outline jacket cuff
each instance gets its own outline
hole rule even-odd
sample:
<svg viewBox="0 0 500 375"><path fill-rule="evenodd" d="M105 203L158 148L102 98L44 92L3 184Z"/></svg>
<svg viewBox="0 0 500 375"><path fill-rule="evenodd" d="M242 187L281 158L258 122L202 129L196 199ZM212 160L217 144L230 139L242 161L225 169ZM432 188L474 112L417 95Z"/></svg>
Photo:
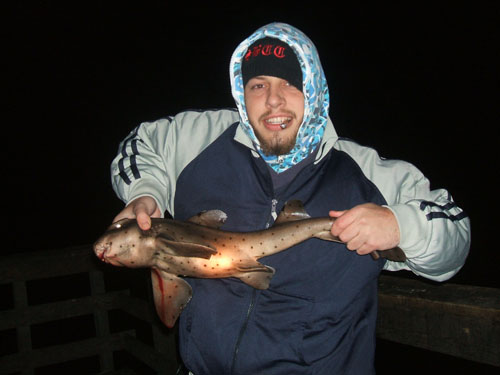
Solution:
<svg viewBox="0 0 500 375"><path fill-rule="evenodd" d="M427 242L429 237L427 221L423 215L421 210L416 206L405 204L399 204L397 205L385 206L392 211L396 218L399 226L400 240L399 246L405 253L408 258L413 258L425 252L427 246Z"/></svg>
<svg viewBox="0 0 500 375"><path fill-rule="evenodd" d="M162 185L158 185L157 181L149 181L143 178L142 179L135 181L130 188L129 193L129 198L127 202L127 205L132 201L140 197L147 196L152 197L155 201L161 212L163 218L166 208L164 202L168 201L167 200L166 193L166 189L162 189Z"/></svg>

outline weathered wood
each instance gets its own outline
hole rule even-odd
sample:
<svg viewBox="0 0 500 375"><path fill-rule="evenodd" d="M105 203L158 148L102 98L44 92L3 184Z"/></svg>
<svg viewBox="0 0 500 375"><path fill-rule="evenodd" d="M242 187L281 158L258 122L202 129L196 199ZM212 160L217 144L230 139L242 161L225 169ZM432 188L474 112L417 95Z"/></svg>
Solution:
<svg viewBox="0 0 500 375"><path fill-rule="evenodd" d="M31 334L30 325L28 321L23 324L16 325L16 331L18 347L18 351L22 354L26 354L31 352L32 346ZM14 302L15 309L22 309L27 308L28 304L28 298L26 289L26 285L25 281L17 280L13 282ZM26 368L22 370L22 375L33 375L33 368Z"/></svg>
<svg viewBox="0 0 500 375"><path fill-rule="evenodd" d="M139 360L144 359L155 358L155 366L161 369L170 368L176 364L159 354L159 348L147 345L135 339L135 330L110 333L108 310L122 310L150 324L157 318L151 315L151 301L131 296L129 288L135 289L135 284L128 279L122 280L123 275L134 271L125 269L120 272L115 268L104 265L95 256L90 246L76 248L14 254L0 257L0 284L10 285L12 289L12 308L0 312L0 331L15 329L18 333L16 343L12 343L19 351L14 354L2 355L0 359L0 373L20 372L27 375L32 373L40 367L96 356L100 358L100 372L114 373L113 352L119 350L134 352L137 348L139 355ZM32 348L31 341L31 326L85 315L93 315L95 319L94 325L97 337L82 339L63 344ZM26 288L27 282L32 284L45 279L52 283L52 288L45 290L49 300L53 295L58 296L58 291L66 290L69 286L55 278L76 275L89 274L90 296L79 296L73 299L70 294L66 299L47 303L30 304ZM102 272L107 273L107 281L112 281L114 288L127 288L119 291L107 291ZM164 335L163 339L171 344L162 343L162 347L169 346L175 348L172 335ZM159 341L155 340L155 346L163 338L158 336ZM78 279L79 283L86 278Z"/></svg>
<svg viewBox="0 0 500 375"><path fill-rule="evenodd" d="M124 335L134 335L132 331L113 334L107 337L93 338L87 339L65 344L51 346L30 351L8 355L0 358L0 370L4 373L10 373L63 362L80 358L84 358L96 355L103 351L108 351L121 350L123 347L123 339Z"/></svg>
<svg viewBox="0 0 500 375"><path fill-rule="evenodd" d="M97 338L104 338L110 336L110 328L109 324L108 311L94 306L93 315ZM89 275L91 290L91 296L96 297L104 295L106 293L103 273L98 270L90 270ZM114 370L113 354L110 350L106 350L99 353L100 367L101 370L108 371Z"/></svg>
<svg viewBox="0 0 500 375"><path fill-rule="evenodd" d="M91 246L83 246L74 248L53 250L49 250L30 252L23 252L0 257L0 284L8 283L17 280L33 280L82 273L98 266L99 262L92 251Z"/></svg>
<svg viewBox="0 0 500 375"><path fill-rule="evenodd" d="M106 310L117 308L116 305L125 305L127 300L131 303L147 305L145 301L136 298L128 300L127 291L117 291L115 292L109 292L105 295L83 297L75 299L18 308L14 310L0 311L0 331L18 327L43 323L51 321L65 319L79 316L92 314L95 308Z"/></svg>
<svg viewBox="0 0 500 375"><path fill-rule="evenodd" d="M395 276L382 275L379 284L379 311L377 331L377 337L384 339L495 366L500 366L500 289L480 287L447 283L439 284Z"/></svg>

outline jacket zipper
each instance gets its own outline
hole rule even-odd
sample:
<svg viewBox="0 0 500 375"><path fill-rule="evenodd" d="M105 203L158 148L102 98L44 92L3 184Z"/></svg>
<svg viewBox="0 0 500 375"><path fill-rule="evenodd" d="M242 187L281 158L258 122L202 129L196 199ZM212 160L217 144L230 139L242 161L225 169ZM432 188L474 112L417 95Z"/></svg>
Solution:
<svg viewBox="0 0 500 375"><path fill-rule="evenodd" d="M266 228L269 228L274 222L277 218L277 214L276 210L278 202L278 200L274 198L271 202L271 212L270 217L266 225Z"/></svg>
<svg viewBox="0 0 500 375"><path fill-rule="evenodd" d="M245 319L239 333L234 352L231 367L231 374L233 374L242 339L248 325L250 315L254 307L256 298L257 290L253 288L252 293L252 297L246 314ZM270 216L266 225L266 228L269 228L273 224L277 217L276 207L277 209L278 200L274 198L271 201L271 211Z"/></svg>
<svg viewBox="0 0 500 375"><path fill-rule="evenodd" d="M249 318L255 304L256 294L257 292L254 288L252 292L252 297L245 318L244 322L240 330L233 355L230 374L234 374L234 369L240 346L242 339L247 327L249 320Z"/></svg>

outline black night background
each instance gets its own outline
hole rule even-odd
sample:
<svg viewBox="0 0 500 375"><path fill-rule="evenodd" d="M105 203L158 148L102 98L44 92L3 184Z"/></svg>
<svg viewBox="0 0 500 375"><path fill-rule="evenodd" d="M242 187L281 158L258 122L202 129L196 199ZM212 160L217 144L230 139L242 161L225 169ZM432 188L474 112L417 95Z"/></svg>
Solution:
<svg viewBox="0 0 500 375"><path fill-rule="evenodd" d="M4 3L2 34L3 147L2 180L7 189L3 196L4 238L1 255L91 244L104 230L123 206L111 189L109 166L121 140L138 124L174 114L185 109L207 109L233 106L228 75L229 60L234 48L257 28L272 21L288 22L305 32L316 44L330 87L332 119L339 134L375 148L384 157L412 161L430 180L433 188L445 187L470 216L472 223L472 249L466 265L450 282L500 288L497 209L498 139L494 132L497 126L499 46L498 36L499 8L498 2L411 2L403 6L398 1L386 6L376 2L361 6L301 4L291 5L287 2L251 3L224 5L206 2L184 6L168 1L123 2L75 1L40 1Z"/></svg>

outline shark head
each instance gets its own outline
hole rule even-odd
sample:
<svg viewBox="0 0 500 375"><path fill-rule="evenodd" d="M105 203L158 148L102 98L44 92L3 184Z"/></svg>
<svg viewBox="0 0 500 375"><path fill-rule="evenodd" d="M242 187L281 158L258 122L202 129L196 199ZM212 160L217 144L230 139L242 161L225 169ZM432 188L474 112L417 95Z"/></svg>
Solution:
<svg viewBox="0 0 500 375"><path fill-rule="evenodd" d="M137 224L135 219L123 219L112 224L100 238L94 243L94 251L98 258L105 262L116 266L139 267L143 266L141 249L148 240L153 241L154 239L145 232L140 229Z"/></svg>

